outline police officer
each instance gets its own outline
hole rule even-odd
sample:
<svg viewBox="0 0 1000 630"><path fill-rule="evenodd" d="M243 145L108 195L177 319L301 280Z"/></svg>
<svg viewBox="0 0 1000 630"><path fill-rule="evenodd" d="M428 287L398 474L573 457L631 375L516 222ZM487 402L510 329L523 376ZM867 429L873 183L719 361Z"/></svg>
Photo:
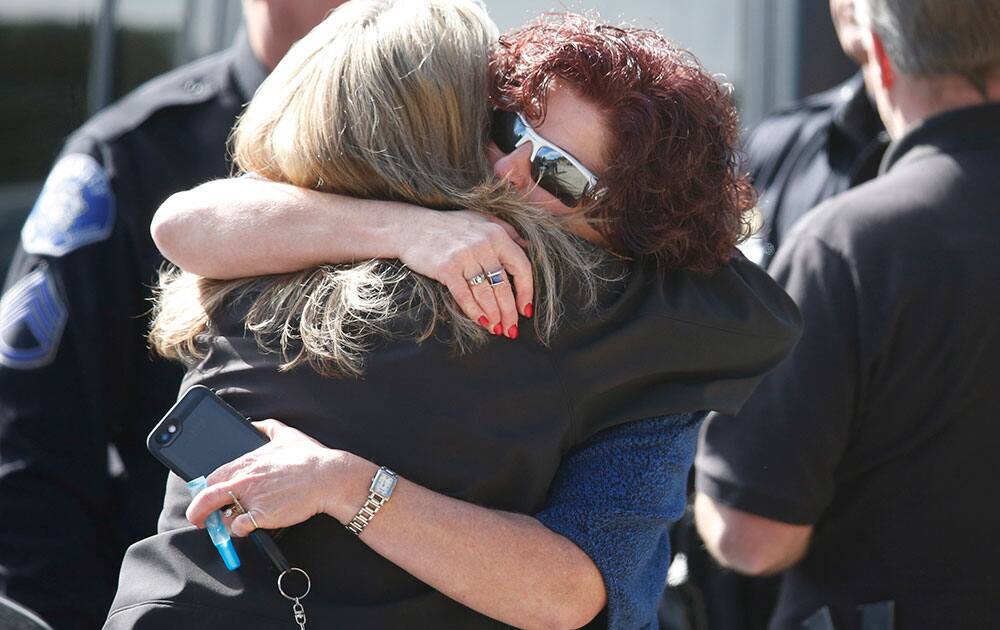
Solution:
<svg viewBox="0 0 1000 630"><path fill-rule="evenodd" d="M176 398L181 372L178 366L154 359L145 344L151 286L163 260L149 236L149 223L156 208L170 194L228 174L226 140L234 121L267 73L294 42L343 0L244 0L246 29L230 49L158 77L91 119L67 140L23 229L0 306L0 592L40 612L56 629L99 627L114 593L121 558L127 545L155 532L167 471L144 451L145 434Z"/></svg>
<svg viewBox="0 0 1000 630"><path fill-rule="evenodd" d="M809 97L769 116L755 127L746 144L749 171L761 196L759 205L764 227L745 249L748 256L759 263L767 264L792 226L805 214L824 200L875 177L879 163L889 140L866 87L863 75L866 57L863 44L864 32L858 26L854 16L854 0L830 0L831 15L841 45L845 53L863 68L858 74L832 89Z"/></svg>

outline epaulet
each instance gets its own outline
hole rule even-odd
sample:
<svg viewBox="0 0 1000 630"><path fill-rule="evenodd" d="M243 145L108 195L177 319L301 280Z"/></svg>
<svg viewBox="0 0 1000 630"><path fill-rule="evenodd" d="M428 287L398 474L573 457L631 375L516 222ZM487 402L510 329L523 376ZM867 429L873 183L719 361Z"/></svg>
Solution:
<svg viewBox="0 0 1000 630"><path fill-rule="evenodd" d="M182 66L148 81L115 103L103 109L73 134L74 138L84 136L105 141L111 141L139 127L159 111L171 107L197 105L208 101L219 93L226 78L225 68L232 53L228 51L223 51Z"/></svg>

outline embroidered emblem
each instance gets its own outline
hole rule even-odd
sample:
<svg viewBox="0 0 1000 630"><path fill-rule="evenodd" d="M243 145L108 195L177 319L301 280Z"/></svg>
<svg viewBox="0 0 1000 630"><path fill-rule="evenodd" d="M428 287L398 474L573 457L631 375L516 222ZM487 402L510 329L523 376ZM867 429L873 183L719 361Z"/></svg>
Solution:
<svg viewBox="0 0 1000 630"><path fill-rule="evenodd" d="M17 369L31 369L45 366L54 359L68 316L67 308L61 300L53 277L47 267L41 267L23 277L5 293L0 301L0 364Z"/></svg>
<svg viewBox="0 0 1000 630"><path fill-rule="evenodd" d="M22 230L22 244L26 252L39 255L61 256L86 245L101 241L109 237L113 228L115 215L115 201L107 173L92 157L82 154L72 154L60 159L50 174Z"/></svg>

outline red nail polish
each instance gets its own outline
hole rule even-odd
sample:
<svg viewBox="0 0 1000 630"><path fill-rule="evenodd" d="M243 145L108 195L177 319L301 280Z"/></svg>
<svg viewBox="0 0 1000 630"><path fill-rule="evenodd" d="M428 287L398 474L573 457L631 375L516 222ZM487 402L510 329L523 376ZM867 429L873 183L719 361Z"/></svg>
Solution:
<svg viewBox="0 0 1000 630"><path fill-rule="evenodd" d="M485 314L478 319L478 323L484 327L488 329L489 329L489 321L486 317Z"/></svg>
<svg viewBox="0 0 1000 630"><path fill-rule="evenodd" d="M511 340L517 339L518 335L518 329L517 325L512 325L509 329L507 333L508 338L513 339Z"/></svg>
<svg viewBox="0 0 1000 630"><path fill-rule="evenodd" d="M533 315L533 307L532 303L529 303L525 305L524 310L524 315L530 319Z"/></svg>
<svg viewBox="0 0 1000 630"><path fill-rule="evenodd" d="M498 323L493 329L492 332L495 335L500 335L502 332L502 325Z"/></svg>

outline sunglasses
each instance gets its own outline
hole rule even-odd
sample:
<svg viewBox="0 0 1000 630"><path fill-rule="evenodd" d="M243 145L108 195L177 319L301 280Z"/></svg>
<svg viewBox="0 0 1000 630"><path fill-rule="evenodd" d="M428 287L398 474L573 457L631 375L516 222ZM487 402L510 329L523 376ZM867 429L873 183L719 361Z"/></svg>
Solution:
<svg viewBox="0 0 1000 630"><path fill-rule="evenodd" d="M495 109L493 118L492 137L497 146L506 153L511 153L526 142L532 142L532 150L530 158L531 173L538 186L550 193L568 207L576 207L596 186L598 178L570 154L541 136L528 124L521 114Z"/></svg>

